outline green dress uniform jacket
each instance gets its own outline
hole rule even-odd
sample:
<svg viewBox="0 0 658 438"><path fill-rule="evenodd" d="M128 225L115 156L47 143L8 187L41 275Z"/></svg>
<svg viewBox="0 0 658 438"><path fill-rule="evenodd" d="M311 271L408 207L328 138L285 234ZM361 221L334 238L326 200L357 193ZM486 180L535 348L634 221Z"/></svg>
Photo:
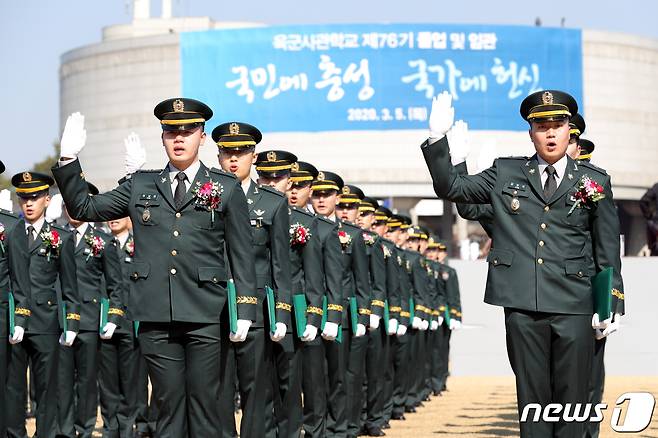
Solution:
<svg viewBox="0 0 658 438"><path fill-rule="evenodd" d="M334 323L341 324L343 316L343 307L344 291L342 286L343 276L343 257L341 244L338 238L338 224L327 218L318 215L318 235L322 244L322 263L324 270L324 288L327 301L327 310L326 321ZM317 313L317 308L312 310Z"/></svg>
<svg viewBox="0 0 658 438"><path fill-rule="evenodd" d="M428 309L430 295L428 289L429 282L426 269L425 258L417 252L408 250L406 252L408 261L410 268L410 277L412 285L413 285L412 290L414 302L414 315L424 320L429 320L430 316L427 311Z"/></svg>
<svg viewBox="0 0 658 438"><path fill-rule="evenodd" d="M478 221L489 237L492 237L493 219L493 207L489 204L475 204L457 203L456 205L458 213L462 218L473 221ZM456 165L455 168L456 172L460 175L468 175L466 162L463 162Z"/></svg>
<svg viewBox="0 0 658 438"><path fill-rule="evenodd" d="M379 235L371 231L363 231L363 236L366 247L366 252L369 262L369 267L371 290L371 300L370 307L371 313L380 317L384 317L384 311L386 298L386 268L384 255L383 242Z"/></svg>
<svg viewBox="0 0 658 438"><path fill-rule="evenodd" d="M405 250L396 246L396 254L395 255L398 268L400 297L400 318L399 323L402 325L409 326L411 322L410 319L410 314L411 310L409 306L410 302L409 298L413 296L412 289L412 285L410 276L411 266L407 261L407 255Z"/></svg>
<svg viewBox="0 0 658 438"><path fill-rule="evenodd" d="M401 304L400 277L399 266L397 262L397 250L393 242L384 238L380 238L384 257L386 282L385 289L388 302L390 318L400 321Z"/></svg>
<svg viewBox="0 0 658 438"><path fill-rule="evenodd" d="M371 296L371 290L369 272L369 265L362 230L358 227L348 222L339 220L339 241L344 232L349 238L343 237L342 248L343 274L343 289L345 293L343 304L344 309L343 314L343 328L351 327L349 305L349 298L354 297L356 298L358 310L358 322L368 327L369 323Z"/></svg>

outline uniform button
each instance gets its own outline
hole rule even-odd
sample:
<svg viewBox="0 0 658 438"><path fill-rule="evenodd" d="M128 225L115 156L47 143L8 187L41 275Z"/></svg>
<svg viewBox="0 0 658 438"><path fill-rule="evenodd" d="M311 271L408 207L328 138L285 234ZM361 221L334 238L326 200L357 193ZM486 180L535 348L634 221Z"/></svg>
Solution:
<svg viewBox="0 0 658 438"><path fill-rule="evenodd" d="M92 299L93 303L97 303L97 299L93 299L93 301Z"/></svg>
<svg viewBox="0 0 658 438"><path fill-rule="evenodd" d="M584 272L580 271L577 273L578 277L583 277L583 273Z"/></svg>
<svg viewBox="0 0 658 438"><path fill-rule="evenodd" d="M171 251L171 255L174 256L178 255L177 254L177 252L175 249Z"/></svg>
<svg viewBox="0 0 658 438"><path fill-rule="evenodd" d="M550 209L550 208L547 204L544 208L544 211L548 212Z"/></svg>
<svg viewBox="0 0 658 438"><path fill-rule="evenodd" d="M497 265L498 263L498 259L494 259L493 262L494 265Z"/></svg>
<svg viewBox="0 0 658 438"><path fill-rule="evenodd" d="M212 281L214 282L212 283L217 283L217 281L218 281L216 277L213 277Z"/></svg>
<svg viewBox="0 0 658 438"><path fill-rule="evenodd" d="M49 306L52 305L52 302L49 300L47 303Z"/></svg>
<svg viewBox="0 0 658 438"><path fill-rule="evenodd" d="M174 236L177 237L178 237L180 233L179 232L178 230L175 230L173 233Z"/></svg>
<svg viewBox="0 0 658 438"><path fill-rule="evenodd" d="M545 244L546 243L542 240L543 241L539 241L539 246L542 246L542 248Z"/></svg>
<svg viewBox="0 0 658 438"><path fill-rule="evenodd" d="M541 223L541 224L540 226L542 230L545 230L547 226L545 223Z"/></svg>
<svg viewBox="0 0 658 438"><path fill-rule="evenodd" d="M540 257L537 261L538 264L543 264L543 259L541 258Z"/></svg>
<svg viewBox="0 0 658 438"><path fill-rule="evenodd" d="M176 218L180 218L181 217L181 213L180 212L176 212L175 216Z"/></svg>
<svg viewBox="0 0 658 438"><path fill-rule="evenodd" d="M515 189L513 192L514 195L517 195L518 193L517 189L516 191Z"/></svg>
<svg viewBox="0 0 658 438"><path fill-rule="evenodd" d="M176 274L177 270L174 268L173 267L170 271L171 274L174 275Z"/></svg>
<svg viewBox="0 0 658 438"><path fill-rule="evenodd" d="M135 272L132 274L132 278L135 279L139 278L138 277L138 273L136 272Z"/></svg>

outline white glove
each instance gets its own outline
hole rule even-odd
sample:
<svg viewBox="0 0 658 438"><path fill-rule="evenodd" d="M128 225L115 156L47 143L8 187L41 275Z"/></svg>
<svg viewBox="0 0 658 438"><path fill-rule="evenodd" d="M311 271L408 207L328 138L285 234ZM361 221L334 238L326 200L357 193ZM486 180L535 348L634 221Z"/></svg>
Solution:
<svg viewBox="0 0 658 438"><path fill-rule="evenodd" d="M0 209L2 209L8 211L12 211L13 209L13 204L11 200L11 193L8 189L4 189L0 191Z"/></svg>
<svg viewBox="0 0 658 438"><path fill-rule="evenodd" d="M422 324L422 319L416 316L415 315L412 321L412 328L418 330L421 328Z"/></svg>
<svg viewBox="0 0 658 438"><path fill-rule="evenodd" d="M449 131L454 121L454 109L452 106L452 97L450 93L446 91L444 91L433 98L431 111L429 119L429 137L432 139L440 139Z"/></svg>
<svg viewBox="0 0 658 438"><path fill-rule="evenodd" d="M426 331L429 327L429 322L426 320L422 320L422 322L420 328L421 331Z"/></svg>
<svg viewBox="0 0 658 438"><path fill-rule="evenodd" d="M444 317L443 316L439 316L438 319L438 326L439 326L443 325L444 321Z"/></svg>
<svg viewBox="0 0 658 438"><path fill-rule="evenodd" d="M62 333L59 339L59 344L63 346L68 347L72 346L75 339L77 335L77 332L71 331L67 331L63 333Z"/></svg>
<svg viewBox="0 0 658 438"><path fill-rule="evenodd" d="M24 328L20 326L15 326L14 328L14 332L13 336L9 334L9 343L13 345L17 344L21 342L22 342L24 335Z"/></svg>
<svg viewBox="0 0 658 438"><path fill-rule="evenodd" d="M58 219L62 216L63 208L63 200L62 195L58 193L53 195L49 204L46 210L45 216L46 222L52 222Z"/></svg>
<svg viewBox="0 0 658 438"><path fill-rule="evenodd" d="M496 140L487 140L483 145L477 160L477 169L478 173L483 171L487 169L492 166L494 161L498 156L496 144Z"/></svg>
<svg viewBox="0 0 658 438"><path fill-rule="evenodd" d="M388 333L390 335L394 335L397 333L398 329L398 323L397 319L393 318L391 318L390 320L389 318Z"/></svg>
<svg viewBox="0 0 658 438"><path fill-rule="evenodd" d="M310 342L314 340L316 338L318 330L317 327L313 326L314 325L307 324L304 332L301 338L303 342Z"/></svg>
<svg viewBox="0 0 658 438"><path fill-rule="evenodd" d="M331 322L326 322L325 327L323 331L321 336L326 340L331 341L335 340L338 334L338 330L339 328L338 324Z"/></svg>
<svg viewBox="0 0 658 438"><path fill-rule="evenodd" d="M229 335L230 340L233 342L241 342L245 341L250 327L252 323L251 320L238 319L237 324L236 333L231 332Z"/></svg>
<svg viewBox="0 0 658 438"><path fill-rule="evenodd" d="M287 328L286 324L279 322L276 323L276 324L274 333L270 333L270 337L273 342L278 342L282 340L285 336L286 334Z"/></svg>
<svg viewBox="0 0 658 438"><path fill-rule="evenodd" d="M357 325L356 332L354 336L358 338L364 336L366 333L366 327L364 324L358 323Z"/></svg>
<svg viewBox="0 0 658 438"><path fill-rule="evenodd" d="M464 162L469 154L470 150L468 135L468 127L467 123L459 119L448 133L448 141L452 164L455 165Z"/></svg>
<svg viewBox="0 0 658 438"><path fill-rule="evenodd" d="M125 151L125 174L129 175L141 169L144 165L146 161L146 153L145 149L142 145L138 134L132 132L124 139Z"/></svg>
<svg viewBox="0 0 658 438"><path fill-rule="evenodd" d="M111 322L107 322L104 326L100 335L101 340L102 339L107 340L111 339L117 327L117 325Z"/></svg>
<svg viewBox="0 0 658 438"><path fill-rule="evenodd" d="M397 330L397 336L403 336L406 334L407 330L407 326L400 324L399 323Z"/></svg>
<svg viewBox="0 0 658 438"><path fill-rule="evenodd" d="M460 329L462 325L461 321L455 319L451 319L450 322L449 329L452 330L458 330Z"/></svg>
<svg viewBox="0 0 658 438"><path fill-rule="evenodd" d="M619 330L620 325L621 314L613 314L615 316L603 321L599 321L599 317L598 313L594 313L592 320L592 326L595 331L595 336L597 340L605 338L611 334Z"/></svg>
<svg viewBox="0 0 658 438"><path fill-rule="evenodd" d="M377 315L373 314L370 315L369 328L372 332L373 331L379 328L380 321L381 317Z"/></svg>
<svg viewBox="0 0 658 438"><path fill-rule="evenodd" d="M60 143L61 148L60 152L60 156L64 158L76 158L84 147L86 142L86 131L84 127L84 117L81 113L77 112L72 114L68 117Z"/></svg>
<svg viewBox="0 0 658 438"><path fill-rule="evenodd" d="M438 328L440 324L439 325L439 321L436 320L432 320L430 326L430 330L432 331L436 331Z"/></svg>

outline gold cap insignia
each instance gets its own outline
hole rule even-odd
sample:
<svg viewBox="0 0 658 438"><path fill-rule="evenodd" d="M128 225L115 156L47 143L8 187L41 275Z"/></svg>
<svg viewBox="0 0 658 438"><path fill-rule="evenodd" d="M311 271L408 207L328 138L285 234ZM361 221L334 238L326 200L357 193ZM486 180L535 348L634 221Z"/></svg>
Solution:
<svg viewBox="0 0 658 438"><path fill-rule="evenodd" d="M321 181L325 180L325 175L321 170L318 174L317 178L320 182Z"/></svg>
<svg viewBox="0 0 658 438"><path fill-rule="evenodd" d="M173 103L173 108L174 112L183 112L184 110L184 102L180 99L176 99Z"/></svg>
<svg viewBox="0 0 658 438"><path fill-rule="evenodd" d="M22 175L24 182L31 182L32 180L32 176L30 172L24 172Z"/></svg>
<svg viewBox="0 0 658 438"><path fill-rule="evenodd" d="M230 135L238 135L240 132L240 128L238 124L234 122L229 125L229 131Z"/></svg>
<svg viewBox="0 0 658 438"><path fill-rule="evenodd" d="M300 171L299 170L299 165L296 161L295 163L292 163L291 167L291 171L296 172Z"/></svg>
<svg viewBox="0 0 658 438"><path fill-rule="evenodd" d="M342 189L342 194L344 194L345 195L350 194L350 188L348 186L344 186Z"/></svg>
<svg viewBox="0 0 658 438"><path fill-rule="evenodd" d="M552 105L553 103L553 96L551 92L547 91L542 94L542 101L544 105Z"/></svg>
<svg viewBox="0 0 658 438"><path fill-rule="evenodd" d="M275 151L271 151L267 153L267 159L269 162L273 162L277 160L277 156Z"/></svg>

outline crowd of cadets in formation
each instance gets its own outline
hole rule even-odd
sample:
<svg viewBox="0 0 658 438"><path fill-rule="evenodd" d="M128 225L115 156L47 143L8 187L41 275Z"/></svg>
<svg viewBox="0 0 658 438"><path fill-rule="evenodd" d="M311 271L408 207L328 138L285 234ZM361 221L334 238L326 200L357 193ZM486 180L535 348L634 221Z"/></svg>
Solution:
<svg viewBox="0 0 658 438"><path fill-rule="evenodd" d="M234 411L242 409L241 437L299 437L303 430L306 437L384 435L392 420L402 421L432 395L439 396L446 388L450 334L462 324L457 274L447 263L447 246L405 215L396 214L332 172L319 170L285 150L254 151L262 136L254 126L236 122L218 126L212 137L218 145L221 170L198 165L186 179L173 172L170 158L169 173L141 170L146 157L136 134L126 138L126 175L119 184L137 184L140 175L155 175L169 193L147 188L132 193L130 202L138 207L136 213L95 222L76 220L63 183L59 185L69 210L58 193L51 199L52 176L24 171L12 177L20 207L19 214L0 212L2 317L2 408L0 412L0 436L26 437L26 416L35 415L38 437L90 437L96 424L99 401L104 437L170 436L157 419L173 414L153 375L154 391L149 400L148 380L153 371L141 337L151 327L130 306L143 291L140 251L155 242L133 237L134 223L153 228L167 227L166 234L179 235L161 211L169 201L178 220L185 216L185 196L196 211L201 210L205 227L225 223L228 247L231 222L220 214L229 191L222 181L236 182L244 196L240 200L248 214L241 218L250 232L256 291L233 290L241 272L230 254L226 272L199 269L199 281L221 286L212 290L227 297L224 312L216 317L221 326L221 352L212 366L222 369L216 413L221 430L211 436L237 437ZM209 110L199 102L183 98L164 101L177 122L163 123L163 136L188 137L191 132L201 132ZM181 245L167 253L175 262L186 263L195 249ZM240 306L255 304L259 310L247 325L248 337L244 332ZM62 139L65 146L75 140L76 114L70 117ZM150 263L151 276L158 269L172 276L181 268ZM168 307L175 320L176 296L156 296L159 301L171 300ZM90 197L103 197L92 183L83 181ZM257 169L258 181L251 180L252 164ZM143 306L157 306L156 302L140 301ZM203 227L188 232L204 233Z"/></svg>

